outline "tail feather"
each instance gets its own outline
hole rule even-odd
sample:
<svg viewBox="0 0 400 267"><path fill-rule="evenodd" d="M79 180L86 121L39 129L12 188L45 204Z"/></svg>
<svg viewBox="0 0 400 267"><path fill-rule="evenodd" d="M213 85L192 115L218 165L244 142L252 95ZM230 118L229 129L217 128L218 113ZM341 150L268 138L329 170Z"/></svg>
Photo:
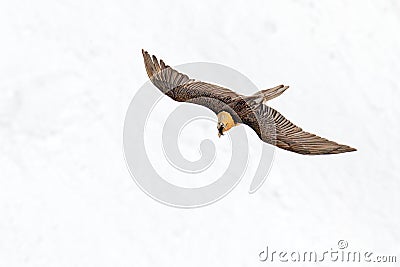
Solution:
<svg viewBox="0 0 400 267"><path fill-rule="evenodd" d="M270 100L279 96L289 88L289 86L280 85L275 87L263 90L257 92L252 96L255 96L259 98L259 102L265 103L266 102Z"/></svg>

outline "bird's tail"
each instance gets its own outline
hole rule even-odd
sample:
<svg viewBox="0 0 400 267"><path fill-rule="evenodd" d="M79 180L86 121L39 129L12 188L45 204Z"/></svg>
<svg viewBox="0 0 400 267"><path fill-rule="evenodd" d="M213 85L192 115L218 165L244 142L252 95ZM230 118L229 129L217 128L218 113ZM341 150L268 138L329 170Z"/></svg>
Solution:
<svg viewBox="0 0 400 267"><path fill-rule="evenodd" d="M259 91L252 95L248 97L247 96L248 100L252 100L260 104L260 103L264 103L270 100L279 96L289 88L289 86L279 85L278 86L271 88Z"/></svg>

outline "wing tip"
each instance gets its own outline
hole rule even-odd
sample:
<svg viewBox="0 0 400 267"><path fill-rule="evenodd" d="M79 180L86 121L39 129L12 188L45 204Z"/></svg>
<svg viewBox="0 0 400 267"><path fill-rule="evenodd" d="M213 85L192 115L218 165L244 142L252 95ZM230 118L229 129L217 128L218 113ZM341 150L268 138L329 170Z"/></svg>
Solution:
<svg viewBox="0 0 400 267"><path fill-rule="evenodd" d="M150 55L147 51L142 48L141 51L146 64L151 65L151 67L155 68L156 70L157 71L170 67L169 65L165 64L165 63L161 58L159 61L155 55Z"/></svg>
<svg viewBox="0 0 400 267"><path fill-rule="evenodd" d="M148 52L143 49L142 48L142 53L145 66L145 68L149 78L151 79L156 71L154 64Z"/></svg>
<svg viewBox="0 0 400 267"><path fill-rule="evenodd" d="M303 145L295 146L297 145L289 145L280 143L276 145L283 149L300 154L305 155L325 155L340 154L344 153L357 151L358 150L354 148L346 145L337 144L330 148L331 149L325 148L323 148L307 147Z"/></svg>
<svg viewBox="0 0 400 267"><path fill-rule="evenodd" d="M342 145L341 150L342 152L341 153L349 152L353 152L357 151L357 149L346 145Z"/></svg>
<svg viewBox="0 0 400 267"><path fill-rule="evenodd" d="M347 145L338 145L338 147L337 147L331 151L325 154L338 154L350 152L354 152L358 150L357 149L349 146Z"/></svg>

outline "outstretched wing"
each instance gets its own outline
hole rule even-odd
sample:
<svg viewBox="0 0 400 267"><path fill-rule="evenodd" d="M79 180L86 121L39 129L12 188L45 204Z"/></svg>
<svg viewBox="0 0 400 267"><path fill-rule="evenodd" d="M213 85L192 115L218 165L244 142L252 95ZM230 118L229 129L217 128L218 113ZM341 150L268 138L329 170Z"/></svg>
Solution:
<svg viewBox="0 0 400 267"><path fill-rule="evenodd" d="M353 151L357 150L346 145L343 145L304 131L299 127L293 124L277 111L270 107L262 104L253 106L253 114L242 119L242 121L253 129L263 141L271 144L283 149L295 152L301 154L315 155L328 154L335 154Z"/></svg>
<svg viewBox="0 0 400 267"><path fill-rule="evenodd" d="M145 65L148 76L152 82L159 90L173 99L180 102L188 102L198 104L206 107L217 113L225 105L232 101L240 95L229 89L216 85L191 79L188 76L173 69L164 63L163 60L158 61L158 60L154 55L150 56L147 51L142 50Z"/></svg>

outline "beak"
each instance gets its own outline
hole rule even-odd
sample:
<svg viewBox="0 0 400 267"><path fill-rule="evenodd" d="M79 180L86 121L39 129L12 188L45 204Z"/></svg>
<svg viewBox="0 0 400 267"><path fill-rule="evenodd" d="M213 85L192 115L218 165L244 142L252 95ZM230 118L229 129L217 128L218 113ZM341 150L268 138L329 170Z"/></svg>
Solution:
<svg viewBox="0 0 400 267"><path fill-rule="evenodd" d="M223 131L224 128L222 124L218 129L218 135L219 139L223 134L224 136Z"/></svg>

